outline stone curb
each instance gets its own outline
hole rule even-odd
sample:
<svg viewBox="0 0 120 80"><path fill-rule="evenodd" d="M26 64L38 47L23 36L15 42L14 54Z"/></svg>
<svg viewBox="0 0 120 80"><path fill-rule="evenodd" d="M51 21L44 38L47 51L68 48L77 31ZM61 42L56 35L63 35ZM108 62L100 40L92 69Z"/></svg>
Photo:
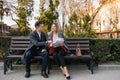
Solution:
<svg viewBox="0 0 120 80"><path fill-rule="evenodd" d="M97 66L99 67L94 67L95 70L120 70L120 65L110 65L112 64L108 65L109 64L105 65L106 64L102 65ZM68 68L71 69L78 69L83 70L87 69L86 65L80 65L82 64L78 65L68 65ZM26 66L22 65L13 65L13 69L16 70L24 70L25 68L24 67ZM42 67L40 66L42 65L31 65L31 69L36 70ZM52 65L52 69L54 70L59 69L58 66L54 65ZM3 70L3 63L0 63L0 70Z"/></svg>

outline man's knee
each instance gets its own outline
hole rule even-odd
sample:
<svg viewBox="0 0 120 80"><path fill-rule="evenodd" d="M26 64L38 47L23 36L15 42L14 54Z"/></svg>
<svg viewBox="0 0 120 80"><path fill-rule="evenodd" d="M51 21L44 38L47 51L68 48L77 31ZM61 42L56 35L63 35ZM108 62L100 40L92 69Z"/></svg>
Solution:
<svg viewBox="0 0 120 80"><path fill-rule="evenodd" d="M48 57L49 55L47 51L44 51L44 57Z"/></svg>
<svg viewBox="0 0 120 80"><path fill-rule="evenodd" d="M31 51L27 51L25 54L25 58L31 58Z"/></svg>

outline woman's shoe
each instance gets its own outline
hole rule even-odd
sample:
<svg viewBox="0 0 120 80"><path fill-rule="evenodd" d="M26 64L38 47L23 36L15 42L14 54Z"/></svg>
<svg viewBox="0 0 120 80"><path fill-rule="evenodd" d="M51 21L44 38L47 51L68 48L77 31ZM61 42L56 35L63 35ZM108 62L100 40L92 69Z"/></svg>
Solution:
<svg viewBox="0 0 120 80"><path fill-rule="evenodd" d="M72 78L69 76L65 78L68 80Z"/></svg>

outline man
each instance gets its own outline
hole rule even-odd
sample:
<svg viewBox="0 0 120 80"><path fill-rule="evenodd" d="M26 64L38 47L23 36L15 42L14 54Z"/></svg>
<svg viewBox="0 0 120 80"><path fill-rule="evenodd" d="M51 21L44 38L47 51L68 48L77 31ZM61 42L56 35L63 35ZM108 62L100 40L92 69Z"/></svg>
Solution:
<svg viewBox="0 0 120 80"><path fill-rule="evenodd" d="M41 76L43 76L44 78L48 78L48 73L47 75L46 70L48 63L48 52L46 50L46 45L47 41L46 43L46 37L44 32L43 31L43 26L44 26L42 22L41 21L37 21L35 24L35 26L36 30L30 34L30 43L28 48L25 52L24 56L25 66L26 72L25 77L27 78L31 77L30 76L31 69L30 71L31 58L34 56L42 56L42 61Z"/></svg>

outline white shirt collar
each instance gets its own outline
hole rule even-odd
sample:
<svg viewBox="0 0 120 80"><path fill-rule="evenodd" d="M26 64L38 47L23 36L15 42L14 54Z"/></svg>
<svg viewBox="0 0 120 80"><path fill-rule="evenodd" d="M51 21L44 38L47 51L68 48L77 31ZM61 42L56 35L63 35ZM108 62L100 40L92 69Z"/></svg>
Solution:
<svg viewBox="0 0 120 80"><path fill-rule="evenodd" d="M36 31L38 32L36 33L38 33L39 37L41 37L41 32Z"/></svg>

